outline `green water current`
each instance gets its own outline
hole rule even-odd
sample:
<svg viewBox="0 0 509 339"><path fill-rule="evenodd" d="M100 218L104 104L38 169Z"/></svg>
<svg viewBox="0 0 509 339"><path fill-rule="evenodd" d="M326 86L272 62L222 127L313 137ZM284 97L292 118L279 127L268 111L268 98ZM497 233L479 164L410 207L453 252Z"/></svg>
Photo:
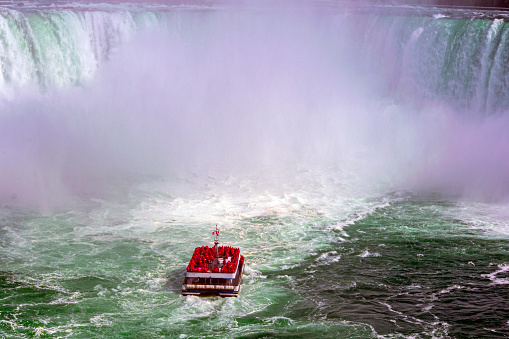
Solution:
<svg viewBox="0 0 509 339"><path fill-rule="evenodd" d="M461 211L474 208L482 215L484 207L441 198L410 195L392 202L357 200L355 208L346 217L354 217L362 209L369 212L350 225L335 224L339 219L295 211L286 215L246 216L231 217L223 230L224 243L242 247L247 263L242 292L238 298L184 297L179 294L185 267L195 246L211 243L210 224L164 219L173 213L153 213L173 202L156 191L157 200L139 201L128 210L125 205L104 202L70 212L44 217L12 213L3 217L2 224L0 328L3 337L188 337L195 338L326 337L330 338L423 337L504 337L508 332L507 276L509 256L507 238L502 229L488 229L473 221ZM237 200L237 207L246 203Z"/></svg>

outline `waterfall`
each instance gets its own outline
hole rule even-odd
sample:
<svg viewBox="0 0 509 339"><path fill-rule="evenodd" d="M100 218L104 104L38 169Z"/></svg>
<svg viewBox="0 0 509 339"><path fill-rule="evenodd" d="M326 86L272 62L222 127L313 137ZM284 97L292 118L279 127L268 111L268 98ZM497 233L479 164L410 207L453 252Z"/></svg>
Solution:
<svg viewBox="0 0 509 339"><path fill-rule="evenodd" d="M414 101L437 101L459 110L484 114L489 114L507 110L509 103L509 74L508 70L509 44L509 25L503 20L450 18L439 15L431 16L393 16L365 15L365 17L350 17L350 24L355 26L363 43L363 50L372 67L380 69L387 81L387 85L392 95L409 98Z"/></svg>
<svg viewBox="0 0 509 339"><path fill-rule="evenodd" d="M115 49L142 28L157 22L156 18L152 13L136 14L125 11L83 11L75 10L53 11L33 11L25 13L3 8L0 12L0 96L11 98L14 90L27 87L37 88L41 91L85 84L92 79L99 66L109 58Z"/></svg>

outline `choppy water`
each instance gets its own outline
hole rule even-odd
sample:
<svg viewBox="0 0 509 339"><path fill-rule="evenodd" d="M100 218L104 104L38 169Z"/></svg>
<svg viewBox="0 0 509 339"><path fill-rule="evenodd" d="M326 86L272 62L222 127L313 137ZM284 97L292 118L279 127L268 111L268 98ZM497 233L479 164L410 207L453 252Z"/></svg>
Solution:
<svg viewBox="0 0 509 339"><path fill-rule="evenodd" d="M324 3L169 5L136 2L103 4L27 2L23 8L5 0L0 9L0 303L0 337L58 337L81 338L103 337L238 338L292 337L313 338L500 338L509 336L509 239L507 107L509 100L505 69L509 46L505 14L473 10L358 6ZM211 244L213 225L221 226L221 243L241 248L247 263L241 294L238 298L180 296L181 283L194 247Z"/></svg>
<svg viewBox="0 0 509 339"><path fill-rule="evenodd" d="M336 199L333 205L316 206L310 203L316 198L297 191L282 195L267 193L253 195L249 190L233 193L230 182L215 181L213 186L194 187L200 194L180 194L173 189L175 182L165 182L140 185L115 202L97 200L64 212L45 217L24 214L18 211L5 212L2 219L2 304L1 308L2 334L8 337L26 336L75 337L147 336L164 337L343 337L358 338L381 337L500 337L507 335L507 285L508 258L506 220L492 219L492 206L460 202L434 195L419 196L403 193L367 198ZM222 242L242 247L248 262L241 296L234 299L183 297L179 294L185 267L193 247L211 242L209 220L221 220L224 225ZM498 206L497 210L507 211L507 207Z"/></svg>

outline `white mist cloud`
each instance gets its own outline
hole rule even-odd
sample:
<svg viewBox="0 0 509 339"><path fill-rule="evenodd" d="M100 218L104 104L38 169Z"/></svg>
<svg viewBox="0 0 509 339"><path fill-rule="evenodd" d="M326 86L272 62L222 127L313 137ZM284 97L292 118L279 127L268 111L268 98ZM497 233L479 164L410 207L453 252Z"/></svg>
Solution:
<svg viewBox="0 0 509 339"><path fill-rule="evenodd" d="M197 172L203 175L257 174L260 181L274 172L286 172L289 181L297 169L332 171L331 175L360 190L368 187L433 189L458 192L496 193L497 198L507 194L506 159L508 150L504 135L505 118L480 121L460 118L448 110L420 102L418 109L413 106L410 98L397 102L382 84L388 82L362 58L358 34L351 33L340 17L300 4L280 11L246 7L204 12L185 11L169 15L168 21L149 31L139 34L120 47L100 69L94 80L84 87L54 91L44 94L24 93L3 104L0 116L0 197L5 201L51 207L77 195L103 193L114 183L128 181L134 176Z"/></svg>
<svg viewBox="0 0 509 339"><path fill-rule="evenodd" d="M20 201L60 200L64 197L86 191L94 191L106 181L127 174L145 174L198 171L221 174L258 171L300 164L304 167L324 159L334 164L340 140L349 144L355 117L349 115L364 91L356 80L354 70L343 60L341 36L337 36L315 13L308 14L300 8L271 12L246 9L211 12L186 12L170 17L166 26L141 34L119 48L108 63L104 64L94 81L83 88L53 91L46 94L22 94L3 104L2 125L10 131L1 137L0 144L4 152L3 173L9 180L2 185L3 198L15 196Z"/></svg>

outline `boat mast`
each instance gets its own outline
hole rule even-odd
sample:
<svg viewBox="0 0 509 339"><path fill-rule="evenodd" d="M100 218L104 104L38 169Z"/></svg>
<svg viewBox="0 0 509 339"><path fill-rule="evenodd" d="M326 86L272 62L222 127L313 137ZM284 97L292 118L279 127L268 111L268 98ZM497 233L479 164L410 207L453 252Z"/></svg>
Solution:
<svg viewBox="0 0 509 339"><path fill-rule="evenodd" d="M215 245L214 246L216 253L216 257L219 257L218 248L219 241L218 238L219 234L219 230L216 224L215 236L216 236L214 242Z"/></svg>

